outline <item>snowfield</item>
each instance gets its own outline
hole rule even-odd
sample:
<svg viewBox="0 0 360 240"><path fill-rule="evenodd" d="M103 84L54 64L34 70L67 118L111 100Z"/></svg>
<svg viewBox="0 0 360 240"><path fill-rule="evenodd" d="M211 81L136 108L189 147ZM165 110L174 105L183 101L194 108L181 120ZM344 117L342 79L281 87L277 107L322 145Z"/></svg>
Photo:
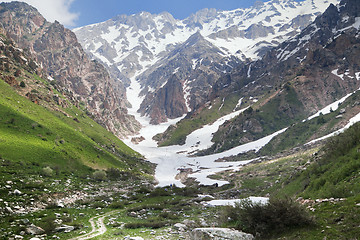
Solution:
<svg viewBox="0 0 360 240"><path fill-rule="evenodd" d="M166 186L172 184L179 186L184 186L177 177L181 170L186 170L188 177L193 178L201 184L208 185L217 184L220 186L228 183L227 181L215 180L209 178L209 176L225 170L237 170L253 160L233 162L220 162L216 160L226 157L232 156L252 150L258 151L269 142L274 137L286 131L286 128L258 140L234 148L221 153L198 157L188 156L195 151L202 150L209 148L213 143L211 142L212 136L225 121L229 120L243 112L246 108L231 113L222 117L212 124L207 125L195 131L188 136L184 145L180 145L164 147L157 147L157 143L152 139L156 134L164 132L170 125L180 121L182 117L170 120L168 122L157 125L153 125L149 124L150 119L145 116L141 116L137 111L143 98L139 96L141 89L140 85L136 80L136 76L131 79L131 85L127 91L128 98L133 107L129 109L129 113L134 115L138 121L142 124L142 128L136 137L144 136L145 140L136 145L131 142L131 137L123 141L132 148L145 156L148 161L157 164L155 176L159 186ZM343 102L355 92L345 96L341 99L329 105L304 121L314 118L322 114L326 114L333 110L337 109L338 105ZM360 120L360 113L352 118L344 128L321 138L311 141L308 144L333 136L342 132L349 127ZM239 99L239 103L237 107L241 108L241 99Z"/></svg>
<svg viewBox="0 0 360 240"><path fill-rule="evenodd" d="M189 153L198 150L208 149L212 144L211 140L212 136L224 122L242 113L246 108L233 112L219 119L215 122L195 131L188 136L184 145L180 145L158 148L156 142L152 139L156 134L164 132L169 126L181 120L182 118L173 119L158 125L153 125L149 124L150 119L140 115L137 111L142 100L139 94L141 90L140 85L136 80L136 76L131 79L131 84L127 91L128 98L133 107L129 109L129 113L135 116L138 121L143 125L137 137L143 136L146 139L137 145L131 142L131 137L124 141L127 145L145 156L148 161L157 164L155 176L159 186L166 186L172 184L179 186L185 186L176 177L180 172L181 169L186 169L192 173L188 176L196 179L200 184L211 185L216 183L220 186L228 183L227 181L213 180L207 177L221 171L230 170L236 170L240 168L245 164L253 160L234 162L217 162L218 159L235 155L252 150L258 151L261 147L265 146L272 138L286 130L286 128L273 134L253 142L242 145L221 153L206 156L196 157L189 156ZM238 107L242 106L240 98Z"/></svg>

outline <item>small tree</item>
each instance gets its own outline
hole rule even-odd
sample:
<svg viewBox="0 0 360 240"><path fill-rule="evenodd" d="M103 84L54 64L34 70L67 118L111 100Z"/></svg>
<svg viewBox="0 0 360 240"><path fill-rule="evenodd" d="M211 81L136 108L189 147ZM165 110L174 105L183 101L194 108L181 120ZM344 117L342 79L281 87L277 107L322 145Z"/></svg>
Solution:
<svg viewBox="0 0 360 240"><path fill-rule="evenodd" d="M20 87L25 88L26 86L25 82L23 81L21 81L20 86Z"/></svg>
<svg viewBox="0 0 360 240"><path fill-rule="evenodd" d="M98 170L94 172L93 175L93 179L97 180L98 181L102 181L106 180L106 178L107 176L105 171L101 170Z"/></svg>

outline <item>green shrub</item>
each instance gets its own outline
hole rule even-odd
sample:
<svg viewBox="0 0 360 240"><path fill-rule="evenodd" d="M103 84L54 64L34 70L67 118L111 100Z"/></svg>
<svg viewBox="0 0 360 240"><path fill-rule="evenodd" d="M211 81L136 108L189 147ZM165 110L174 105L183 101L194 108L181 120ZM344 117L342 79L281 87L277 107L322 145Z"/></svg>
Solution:
<svg viewBox="0 0 360 240"><path fill-rule="evenodd" d="M238 203L234 207L230 206L225 207L221 213L221 219L233 225L236 229L251 233L255 235L259 235L262 237L266 237L294 228L309 226L315 223L303 206L289 198L281 199L275 198L271 198L268 204L255 203L249 200L245 200Z"/></svg>
<svg viewBox="0 0 360 240"><path fill-rule="evenodd" d="M93 175L93 179L97 181L102 181L106 180L106 178L107 176L105 171L101 170L98 170L94 172Z"/></svg>
<svg viewBox="0 0 360 240"><path fill-rule="evenodd" d="M143 228L147 228L156 229L164 227L168 224L167 223L166 221L150 220L146 222L142 222L130 223L125 224L125 228L132 229Z"/></svg>
<svg viewBox="0 0 360 240"><path fill-rule="evenodd" d="M50 234L53 233L56 227L55 221L55 217L53 216L49 216L44 218L43 218L41 222L40 221L39 225L43 230L44 228L44 230L46 234Z"/></svg>
<svg viewBox="0 0 360 240"><path fill-rule="evenodd" d="M48 166L49 167L44 167L41 172L43 176L50 177L53 175L53 170Z"/></svg>
<svg viewBox="0 0 360 240"><path fill-rule="evenodd" d="M122 177L122 173L119 169L115 168L110 168L106 170L106 173L109 179L114 179L112 180L120 179Z"/></svg>
<svg viewBox="0 0 360 240"><path fill-rule="evenodd" d="M20 82L20 87L25 88L26 86L25 82L23 81Z"/></svg>
<svg viewBox="0 0 360 240"><path fill-rule="evenodd" d="M114 202L109 205L110 208L117 209L123 209L124 207L124 203L119 201L115 202Z"/></svg>

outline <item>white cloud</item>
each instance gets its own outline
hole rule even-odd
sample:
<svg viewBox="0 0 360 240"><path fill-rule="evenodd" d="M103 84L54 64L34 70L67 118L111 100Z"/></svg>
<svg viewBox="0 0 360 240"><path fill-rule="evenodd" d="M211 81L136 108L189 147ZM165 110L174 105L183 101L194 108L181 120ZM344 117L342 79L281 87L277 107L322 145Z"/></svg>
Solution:
<svg viewBox="0 0 360 240"><path fill-rule="evenodd" d="M77 13L71 12L70 7L74 0L20 0L27 3L38 9L38 10L48 21L53 22L56 20L60 22L62 24L68 26L75 26L75 22L78 18L79 17L79 13ZM1 1L4 2L11 2L11 0L4 0L6 1Z"/></svg>

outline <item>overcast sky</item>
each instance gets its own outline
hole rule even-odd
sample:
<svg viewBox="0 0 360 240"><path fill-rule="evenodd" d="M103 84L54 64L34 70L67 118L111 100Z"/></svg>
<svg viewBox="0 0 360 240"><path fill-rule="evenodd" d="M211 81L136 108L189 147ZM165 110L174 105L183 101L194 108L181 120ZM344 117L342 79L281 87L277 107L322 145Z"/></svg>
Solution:
<svg viewBox="0 0 360 240"><path fill-rule="evenodd" d="M204 8L214 8L224 10L230 10L238 8L244 8L252 6L256 0L22 0L37 8L40 12L48 21L53 22L56 20L68 27L72 28L100 22L107 20L117 15L122 14L129 15L143 11L146 11L152 13L159 13L165 11L170 12L176 19L184 19L197 11ZM1 2L10 2L11 0L0 1Z"/></svg>

